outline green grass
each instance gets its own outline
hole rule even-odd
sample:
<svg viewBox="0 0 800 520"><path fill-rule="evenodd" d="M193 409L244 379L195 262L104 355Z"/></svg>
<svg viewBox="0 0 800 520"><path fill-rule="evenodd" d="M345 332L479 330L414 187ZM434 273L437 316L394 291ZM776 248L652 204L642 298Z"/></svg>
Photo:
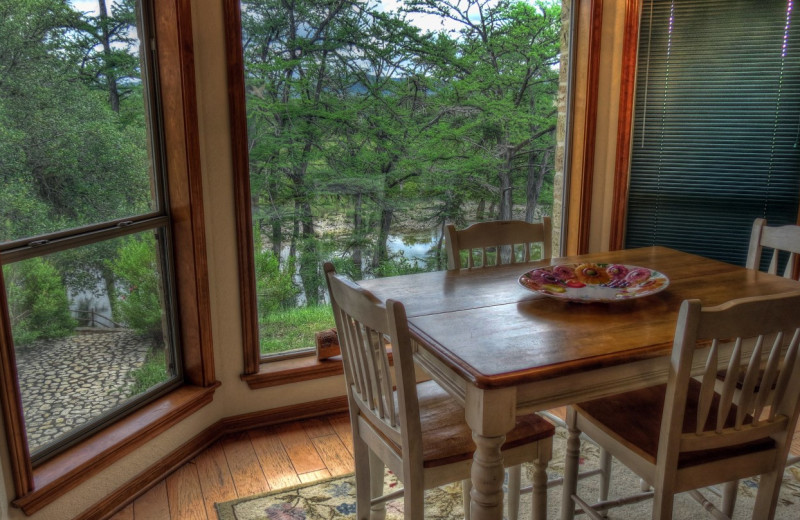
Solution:
<svg viewBox="0 0 800 520"><path fill-rule="evenodd" d="M155 386L168 380L169 376L166 369L166 357L164 349L158 349L155 351L151 350L148 354L144 364L139 368L133 371L131 375L133 376L135 381L129 389L129 397L143 393Z"/></svg>
<svg viewBox="0 0 800 520"><path fill-rule="evenodd" d="M260 317L260 350L262 354L275 354L299 349L315 347L314 336L316 332L328 329L334 326L334 320L330 305L319 305L272 312L267 316Z"/></svg>

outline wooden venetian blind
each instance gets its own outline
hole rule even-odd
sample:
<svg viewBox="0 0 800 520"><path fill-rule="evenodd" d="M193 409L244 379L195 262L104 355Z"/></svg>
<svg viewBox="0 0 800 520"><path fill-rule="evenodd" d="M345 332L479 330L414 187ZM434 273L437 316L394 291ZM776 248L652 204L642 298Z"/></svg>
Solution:
<svg viewBox="0 0 800 520"><path fill-rule="evenodd" d="M661 245L729 262L744 265L752 222L757 217L766 218L769 225L797 223L800 185L800 41L798 13L792 13L792 0L644 0L640 37L625 247Z"/></svg>

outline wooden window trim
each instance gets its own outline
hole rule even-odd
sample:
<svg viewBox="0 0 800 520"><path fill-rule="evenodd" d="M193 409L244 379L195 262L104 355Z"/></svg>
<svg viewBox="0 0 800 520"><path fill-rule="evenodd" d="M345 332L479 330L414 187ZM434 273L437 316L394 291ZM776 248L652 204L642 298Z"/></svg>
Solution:
<svg viewBox="0 0 800 520"><path fill-rule="evenodd" d="M630 170L631 146L633 119L633 109L635 92L638 45L641 11L641 0L626 0L626 15L624 23L622 67L620 82L620 94L615 161L611 222L609 241L609 251L623 249L625 230Z"/></svg>
<svg viewBox="0 0 800 520"><path fill-rule="evenodd" d="M29 515L37 511L177 423L212 401L214 391L219 384L215 379L210 325L211 321L201 176L190 0L153 0L154 15L158 46L159 69L157 73L160 84L163 119L164 155L168 178L179 329L184 369L184 385L149 404L33 469L27 444L11 331L7 325L10 321L4 299L0 311L0 390L0 396L16 497L12 503ZM0 290L5 290L0 276Z"/></svg>
<svg viewBox="0 0 800 520"><path fill-rule="evenodd" d="M258 337L258 324L254 248L252 233L251 203L246 119L246 108L240 0L223 0L227 69L234 194L236 218L237 251L240 289L240 306L242 318L242 334L244 365L243 378L254 388L252 381L258 380L261 369L261 360ZM281 362L275 362L275 366L279 367ZM310 362L312 358L303 358Z"/></svg>

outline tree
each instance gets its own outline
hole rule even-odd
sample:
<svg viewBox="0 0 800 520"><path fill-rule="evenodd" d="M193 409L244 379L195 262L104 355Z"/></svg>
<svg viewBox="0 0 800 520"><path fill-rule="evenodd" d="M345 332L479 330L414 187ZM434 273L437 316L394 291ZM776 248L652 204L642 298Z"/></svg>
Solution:
<svg viewBox="0 0 800 520"><path fill-rule="evenodd" d="M560 6L542 3L535 6L522 2L475 0L406 0L406 8L410 11L437 15L458 23L461 28L456 36L442 32L420 43L419 55L436 67L435 76L441 81L437 90L441 117L430 128L430 141L440 152L431 153L431 161L446 164L447 169L456 171L456 179L468 179L497 201L497 219L512 219L516 189L523 188L527 199L535 201L541 188L542 163L547 174L551 162L557 111L555 100L557 91L560 24ZM533 210L528 210L526 217L533 218ZM532 182L527 182L527 176L533 176Z"/></svg>
<svg viewBox="0 0 800 520"><path fill-rule="evenodd" d="M3 274L7 289L7 302L15 343L19 345L24 345L36 340L60 338L72 335L77 322L70 315L67 293L63 280L54 266L42 257L27 260L3 267Z"/></svg>

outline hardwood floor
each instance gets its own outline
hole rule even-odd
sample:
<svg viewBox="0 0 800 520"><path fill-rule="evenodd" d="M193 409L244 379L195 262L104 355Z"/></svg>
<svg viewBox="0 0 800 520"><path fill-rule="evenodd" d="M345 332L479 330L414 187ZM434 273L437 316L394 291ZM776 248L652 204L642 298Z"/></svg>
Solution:
<svg viewBox="0 0 800 520"><path fill-rule="evenodd" d="M327 417L306 420L227 436L214 444L157 485L113 516L111 520L216 520L215 503L353 472L352 437L347 413Z"/></svg>
<svg viewBox="0 0 800 520"><path fill-rule="evenodd" d="M215 503L353 472L352 437L347 414L337 414L326 417L311 419L230 435L217 442L113 516L110 520L217 520ZM796 434L792 446L792 454L800 454L800 435ZM553 411L563 417L563 409Z"/></svg>

